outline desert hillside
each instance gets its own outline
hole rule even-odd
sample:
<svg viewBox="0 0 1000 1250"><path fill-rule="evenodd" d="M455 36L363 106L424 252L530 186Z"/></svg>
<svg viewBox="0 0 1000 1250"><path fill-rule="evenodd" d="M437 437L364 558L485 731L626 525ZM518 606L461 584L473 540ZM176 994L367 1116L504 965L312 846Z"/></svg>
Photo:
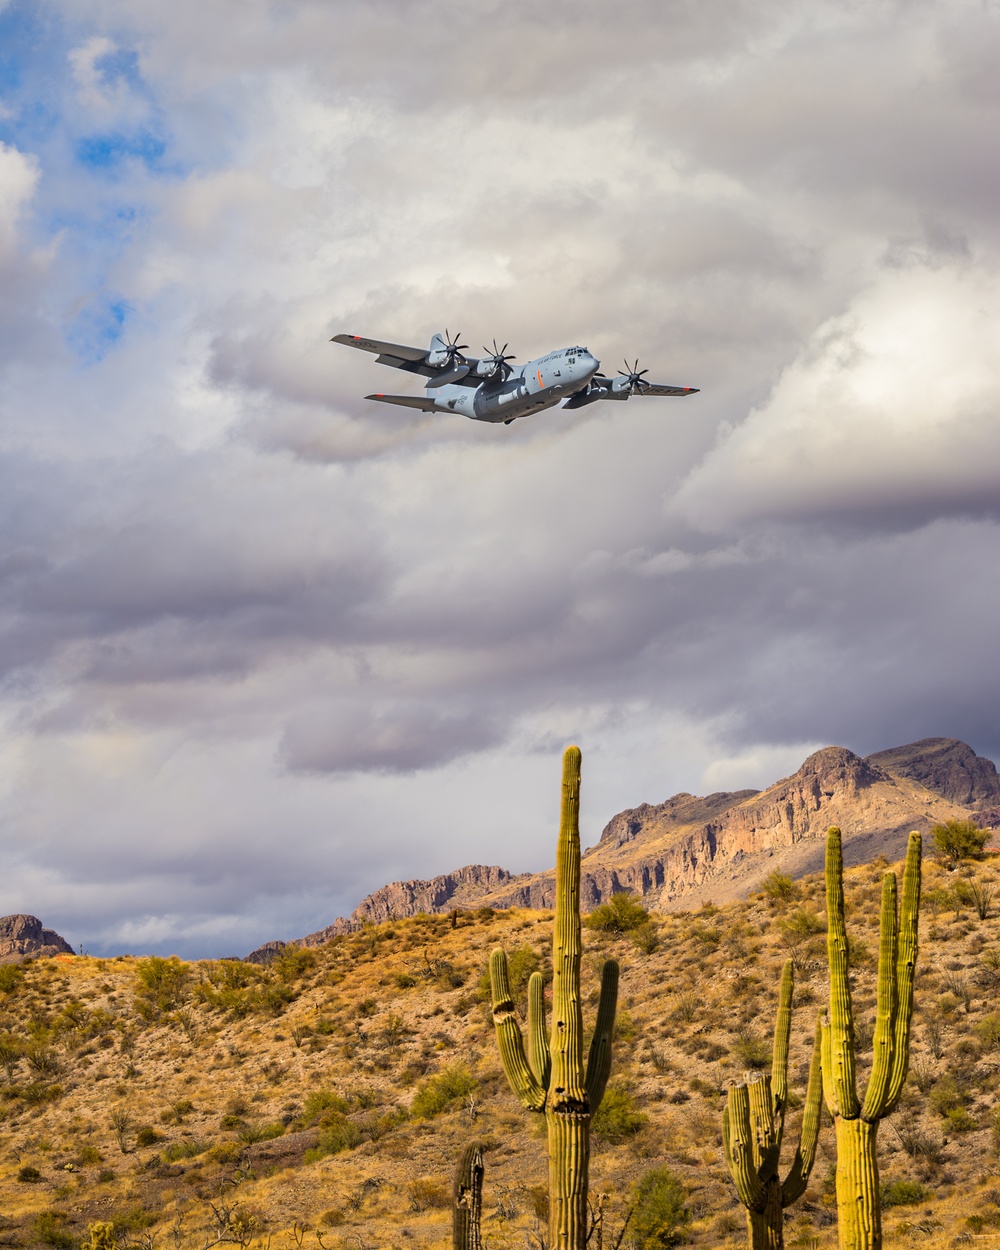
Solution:
<svg viewBox="0 0 1000 1250"><path fill-rule="evenodd" d="M58 955L0 968L0 1061L3 1081L0 1144L0 1239L5 1245L78 1247L94 1223L109 1223L130 1244L200 1250L220 1235L251 1245L368 1250L449 1245L448 1185L460 1149L473 1138L486 1143L485 1232L491 1250L528 1245L545 1207L545 1134L508 1091L500 1070L484 995L483 973L490 948L505 945L518 984L549 957L552 923L546 911L483 909L456 917L425 915L369 927L312 949L287 949L271 965ZM610 953L623 961L622 1000L611 1089L594 1129L593 1190L606 1193L605 1245L613 1244L636 1182L652 1167L668 1167L683 1187L690 1244L722 1249L744 1245L744 1219L723 1161L719 1120L727 1080L767 1062L778 971L791 954L798 968L790 1073L801 1095L816 1017L826 996L822 880L809 875L793 886L779 877L751 899L656 917L629 937L585 930L585 1020L593 1022L599 963ZM889 1245L1000 1244L1000 1011L1000 928L989 895L1000 904L1000 867L991 860L955 874L926 862L912 1068L901 1108L879 1131ZM880 864L848 872L849 923L854 939L854 987L862 1053L871 1059ZM810 1189L790 1214L790 1247L834 1247L833 1136L826 1124ZM794 1149L798 1125L792 1120L785 1149Z"/></svg>

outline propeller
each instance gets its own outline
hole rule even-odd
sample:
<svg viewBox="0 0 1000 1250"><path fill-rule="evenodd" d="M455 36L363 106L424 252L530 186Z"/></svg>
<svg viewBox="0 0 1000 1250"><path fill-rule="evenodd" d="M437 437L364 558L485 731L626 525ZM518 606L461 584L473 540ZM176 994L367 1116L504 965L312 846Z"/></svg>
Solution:
<svg viewBox="0 0 1000 1250"><path fill-rule="evenodd" d="M505 379L510 375L511 369L507 361L516 359L514 355L505 355L509 344L505 343L502 348L498 348L496 339L494 337L492 354L484 345L485 359L494 363L494 374L499 374Z"/></svg>
<svg viewBox="0 0 1000 1250"><path fill-rule="evenodd" d="M626 379L629 396L638 390L641 394L642 389L651 384L643 382L643 376L648 373L648 369L638 370L638 358L631 367L626 358L624 362L625 370L619 370L617 375Z"/></svg>
<svg viewBox="0 0 1000 1250"><path fill-rule="evenodd" d="M460 332L455 335L453 340L449 331L446 327L445 336L445 349L448 354L451 363L469 346L466 344L459 343Z"/></svg>

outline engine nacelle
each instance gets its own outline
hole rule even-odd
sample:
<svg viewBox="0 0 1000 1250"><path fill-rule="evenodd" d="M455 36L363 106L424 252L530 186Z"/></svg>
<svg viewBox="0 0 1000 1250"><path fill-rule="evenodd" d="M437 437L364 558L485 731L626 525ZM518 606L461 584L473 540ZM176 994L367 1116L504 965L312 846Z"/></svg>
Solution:
<svg viewBox="0 0 1000 1250"><path fill-rule="evenodd" d="M429 351L426 357L426 364L436 368L450 364L457 359L461 359L461 353L451 346L441 334L435 333L432 338Z"/></svg>

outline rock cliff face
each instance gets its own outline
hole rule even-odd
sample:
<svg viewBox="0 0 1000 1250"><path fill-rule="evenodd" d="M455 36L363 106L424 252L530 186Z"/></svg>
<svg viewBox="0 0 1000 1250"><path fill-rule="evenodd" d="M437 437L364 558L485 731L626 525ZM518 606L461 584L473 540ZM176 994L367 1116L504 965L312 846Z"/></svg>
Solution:
<svg viewBox="0 0 1000 1250"><path fill-rule="evenodd" d="M0 963L13 963L27 955L38 956L48 956L65 953L74 954L73 948L57 932L45 928L37 917L21 914L0 917Z"/></svg>
<svg viewBox="0 0 1000 1250"><path fill-rule="evenodd" d="M911 779L957 804L968 807L1000 805L1000 777L993 762L977 755L967 744L951 738L927 738L909 745L875 753L866 759L892 772Z"/></svg>
<svg viewBox="0 0 1000 1250"><path fill-rule="evenodd" d="M608 822L597 845L583 853L580 902L587 911L619 891L632 890L658 911L688 908L709 900L721 903L744 897L774 870L799 876L822 867L827 827L837 823L844 831L845 863L860 864L882 854L892 859L902 857L910 829L925 831L940 821L971 818L991 827L1000 826L1000 778L994 765L957 739L931 738L862 758L844 747L827 747L809 756L797 772L762 791L722 792L703 797L682 793L656 805L646 803L618 814ZM350 915L295 944L318 945L335 935L395 917L481 906L549 908L555 904L553 872L513 875L501 868L473 865L426 881L395 882L371 894Z"/></svg>
<svg viewBox="0 0 1000 1250"><path fill-rule="evenodd" d="M365 898L348 919L340 918L332 924L300 940L303 946L320 945L336 934L355 930L365 923L378 923L400 917L451 910L456 907L479 906L477 899L504 887L507 883L518 879L502 868L494 866L471 865L430 879L395 882L381 888Z"/></svg>

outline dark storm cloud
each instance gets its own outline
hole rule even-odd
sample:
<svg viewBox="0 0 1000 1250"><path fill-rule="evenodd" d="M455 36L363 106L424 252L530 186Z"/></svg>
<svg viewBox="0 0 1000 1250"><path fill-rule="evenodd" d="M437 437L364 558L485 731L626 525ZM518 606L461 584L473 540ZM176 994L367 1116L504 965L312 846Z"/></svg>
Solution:
<svg viewBox="0 0 1000 1250"><path fill-rule="evenodd" d="M278 18L266 3L57 5L59 105L73 143L156 124L170 142L161 164L132 157L103 172L17 123L20 98L0 165L0 267L31 317L6 375L0 460L0 807L12 871L0 907L38 911L86 940L222 951L318 927L388 878L433 873L475 859L539 866L543 754L578 736L598 769L596 830L615 807L701 785L764 784L801 749L834 740L864 751L943 732L1000 753L991 623L996 618L1000 308L997 301L995 11L976 5L755 5L299 4ZM327 339L341 329L422 344L447 325L477 349L496 335L523 359L561 344L585 342L612 372L637 353L655 378L703 387L691 400L599 405L498 429L364 404L364 393L416 387ZM118 300L131 311L102 355L79 342L78 318ZM135 82L101 70L135 51Z"/></svg>

